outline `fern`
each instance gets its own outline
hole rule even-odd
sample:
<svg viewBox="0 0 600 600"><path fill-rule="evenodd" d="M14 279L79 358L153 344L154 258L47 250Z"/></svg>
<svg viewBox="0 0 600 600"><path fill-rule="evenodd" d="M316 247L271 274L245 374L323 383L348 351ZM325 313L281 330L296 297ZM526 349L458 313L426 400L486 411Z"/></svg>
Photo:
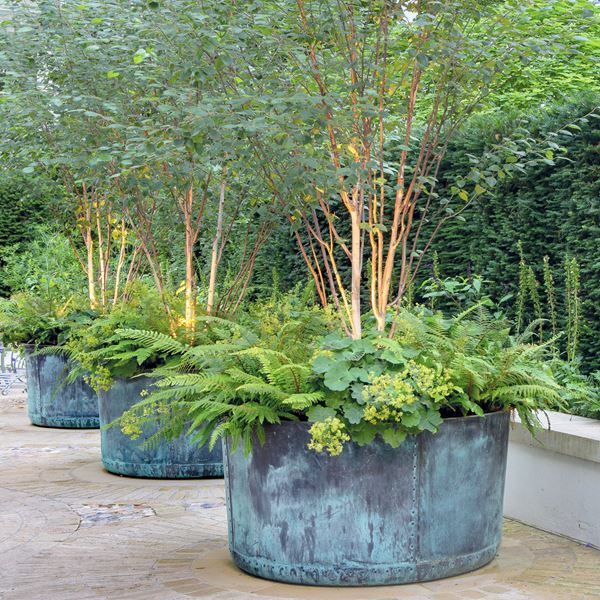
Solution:
<svg viewBox="0 0 600 600"><path fill-rule="evenodd" d="M230 436L235 445L241 442L248 450L254 435L264 438L263 426L268 423L279 423L282 419L299 419L303 411L321 400L322 394L312 389L309 382L313 374L308 363L295 361L287 353L289 349L295 356L312 355L312 344L325 332L320 311L300 311L287 323L273 321L273 314L268 315L269 327L273 326L273 335L260 335L244 325L216 317L200 317L196 344L191 345L153 331L121 329L116 332L114 343L106 355L103 348L94 356L94 360L144 360L157 355L169 358L151 372L157 382L149 400L163 406L173 405L174 428L169 429L168 420L154 422L159 436L168 437L181 429L181 413L186 415L188 425L187 430L195 442L213 447L222 436ZM259 322L259 330L265 324Z"/></svg>

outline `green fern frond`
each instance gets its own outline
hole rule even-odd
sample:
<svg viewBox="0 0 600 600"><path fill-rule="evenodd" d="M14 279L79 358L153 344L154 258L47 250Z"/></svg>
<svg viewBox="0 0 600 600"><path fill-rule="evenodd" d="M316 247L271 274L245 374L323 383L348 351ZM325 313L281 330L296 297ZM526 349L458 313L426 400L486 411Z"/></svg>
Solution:
<svg viewBox="0 0 600 600"><path fill-rule="evenodd" d="M272 384L289 393L299 393L305 391L308 379L312 373L312 369L306 365L290 364L285 364L274 370L270 373L270 380Z"/></svg>
<svg viewBox="0 0 600 600"><path fill-rule="evenodd" d="M183 354L188 348L188 346L168 335L156 331L152 331L131 329L118 329L115 334L122 339L134 341L143 348L151 349L157 353L169 355L172 354Z"/></svg>
<svg viewBox="0 0 600 600"><path fill-rule="evenodd" d="M278 401L282 401L286 396L286 394L274 385L266 383L247 383L236 387L236 392L240 394L241 397L247 397L252 398L257 396L261 396L267 399L272 399Z"/></svg>
<svg viewBox="0 0 600 600"><path fill-rule="evenodd" d="M303 411L318 403L323 400L325 396L322 392L306 392L302 393L292 394L283 400L283 404L290 407L292 410Z"/></svg>
<svg viewBox="0 0 600 600"><path fill-rule="evenodd" d="M500 387L493 390L488 394L493 401L500 400L507 402L515 401L520 403L524 401L530 401L533 406L539 403L540 399L547 401L560 401L560 395L557 389L539 384L520 384Z"/></svg>

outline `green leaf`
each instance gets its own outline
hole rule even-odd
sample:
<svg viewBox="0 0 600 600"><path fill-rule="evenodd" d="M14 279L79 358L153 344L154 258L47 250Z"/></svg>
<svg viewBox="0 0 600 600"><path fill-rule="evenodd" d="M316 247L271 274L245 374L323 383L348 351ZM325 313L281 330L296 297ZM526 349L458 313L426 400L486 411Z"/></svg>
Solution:
<svg viewBox="0 0 600 600"><path fill-rule="evenodd" d="M322 341L322 347L325 349L337 350L347 348L353 344L352 338L348 336L343 336L337 333L333 333L326 336Z"/></svg>
<svg viewBox="0 0 600 600"><path fill-rule="evenodd" d="M339 361L334 363L325 374L324 381L325 386L331 390L336 391L345 391L354 380L353 376L350 372L350 363L345 361Z"/></svg>
<svg viewBox="0 0 600 600"><path fill-rule="evenodd" d="M386 349L385 351L381 353L381 359L391 364L398 365L405 364L405 360L403 356L397 354L394 350L390 349Z"/></svg>
<svg viewBox="0 0 600 600"><path fill-rule="evenodd" d="M142 49L138 49L136 53L134 54L133 59L134 64L139 64L143 62L149 55L145 49L141 48Z"/></svg>
<svg viewBox="0 0 600 600"><path fill-rule="evenodd" d="M419 425L421 429L429 431L433 433L437 432L437 430L443 421L438 410L429 409L426 413L421 415L421 420Z"/></svg>
<svg viewBox="0 0 600 600"><path fill-rule="evenodd" d="M359 445L359 446L363 446L373 442L378 432L378 428L370 423L362 422L360 425L352 427L350 430L352 441Z"/></svg>
<svg viewBox="0 0 600 600"><path fill-rule="evenodd" d="M401 419L402 425L407 428L413 428L419 426L421 419L421 415L418 411L416 412L408 413L404 413Z"/></svg>
<svg viewBox="0 0 600 600"><path fill-rule="evenodd" d="M360 367L352 367L348 373L349 383L356 380L360 381L364 383L369 383L370 379L369 376L369 372L366 368Z"/></svg>
<svg viewBox="0 0 600 600"><path fill-rule="evenodd" d="M354 382L351 387L351 396L358 404L363 405L365 401L362 394L364 386L364 384L359 382Z"/></svg>
<svg viewBox="0 0 600 600"><path fill-rule="evenodd" d="M335 361L333 358L324 354L319 354L315 359L312 364L312 368L315 373L322 374L327 372L331 368Z"/></svg>
<svg viewBox="0 0 600 600"><path fill-rule="evenodd" d="M402 442L406 439L407 435L405 431L392 428L388 428L383 430L381 434L385 442L392 447L395 448L399 447Z"/></svg>
<svg viewBox="0 0 600 600"><path fill-rule="evenodd" d="M336 412L335 409L323 406L312 406L306 413L307 417L310 422L325 421L327 418L336 416Z"/></svg>
<svg viewBox="0 0 600 600"><path fill-rule="evenodd" d="M363 408L354 403L350 403L350 402L343 405L343 412L345 416L349 423L353 424L357 424L361 422L363 415Z"/></svg>

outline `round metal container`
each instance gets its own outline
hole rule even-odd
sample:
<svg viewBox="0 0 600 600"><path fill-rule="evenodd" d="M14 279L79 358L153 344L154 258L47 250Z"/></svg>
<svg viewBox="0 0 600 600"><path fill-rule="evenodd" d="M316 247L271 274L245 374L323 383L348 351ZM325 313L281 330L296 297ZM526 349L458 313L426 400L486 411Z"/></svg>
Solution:
<svg viewBox="0 0 600 600"><path fill-rule="evenodd" d="M289 422L265 427L267 443L262 447L256 442L249 457L245 457L241 448L232 453L230 440L224 440L226 489L229 524L229 545L234 561L243 570L266 579L310 585L359 586L420 582L460 574L483 566L494 558L501 540L502 508L510 414L498 412L482 417L453 418L445 420L437 434L426 433L408 438L396 450L378 440L364 447L348 443L340 456L319 455L308 449L309 423Z"/></svg>
<svg viewBox="0 0 600 600"><path fill-rule="evenodd" d="M99 422L98 401L96 392L80 377L72 383L65 385L65 380L70 368L68 359L59 355L36 355L30 350L25 350L25 359L27 378L28 414L32 424L40 426L60 428L99 428Z"/></svg>
<svg viewBox="0 0 600 600"><path fill-rule="evenodd" d="M143 447L143 443L157 431L149 425L137 440L123 434L118 424L109 428L105 427L120 417L127 410L142 399L141 392L151 388L151 379L144 377L129 379L117 379L111 389L99 393L100 422L102 427L101 437L102 462L107 470L116 474L136 477L173 479L223 477L222 451L220 445L210 452L207 447L199 447L191 442L184 434L173 440L163 439L149 447Z"/></svg>

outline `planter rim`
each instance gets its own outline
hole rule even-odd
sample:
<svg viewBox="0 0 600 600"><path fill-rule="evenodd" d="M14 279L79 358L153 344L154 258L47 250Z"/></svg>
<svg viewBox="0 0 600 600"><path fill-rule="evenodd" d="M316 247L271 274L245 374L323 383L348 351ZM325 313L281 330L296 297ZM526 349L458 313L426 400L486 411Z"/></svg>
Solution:
<svg viewBox="0 0 600 600"><path fill-rule="evenodd" d="M494 411L486 412L482 415L471 415L451 417L447 417L443 418L443 422L455 422L467 420L481 419L489 417L495 417L499 415L503 415L510 412L502 409L499 409ZM266 424L267 427L279 427L287 425L309 425L313 422L296 420L283 420L277 424Z"/></svg>
<svg viewBox="0 0 600 600"><path fill-rule="evenodd" d="M134 382L140 380L147 379L153 381L158 380L158 377L152 377L147 373L142 373L127 377L123 376L116 376L112 378L113 385L116 383L123 383ZM108 390L103 389L98 393L103 394L109 391L112 387Z"/></svg>
<svg viewBox="0 0 600 600"><path fill-rule="evenodd" d="M29 351L33 349L38 349L55 347L59 347L62 345L58 344L40 344L26 343L24 344L18 344L18 347L25 349L27 351Z"/></svg>

